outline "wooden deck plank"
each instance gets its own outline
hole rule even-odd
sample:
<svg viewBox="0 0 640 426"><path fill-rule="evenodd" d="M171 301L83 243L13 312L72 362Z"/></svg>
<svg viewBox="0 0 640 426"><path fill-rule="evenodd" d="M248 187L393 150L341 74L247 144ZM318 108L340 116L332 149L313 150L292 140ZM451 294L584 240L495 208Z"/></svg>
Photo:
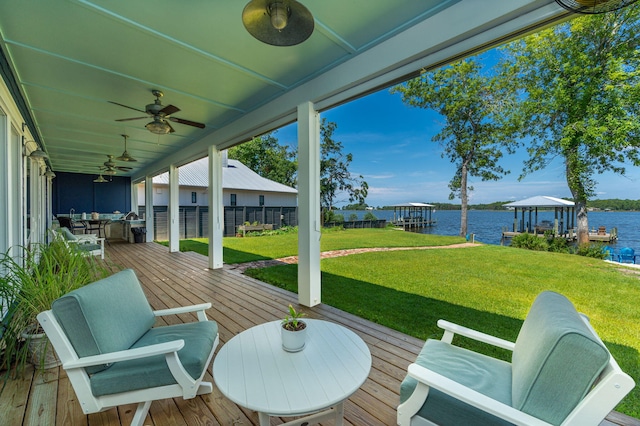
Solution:
<svg viewBox="0 0 640 426"><path fill-rule="evenodd" d="M263 283L230 270L209 270L206 257L193 253L169 253L167 248L154 243L130 244L113 241L106 251L108 261L114 271L123 268L135 269L153 310L206 302L213 304L206 314L218 323L221 346L235 335L253 326L269 321L279 320L290 303L304 311L311 318L328 320L342 325L352 330L366 342L372 354L372 369L367 381L345 404L345 426L395 425L400 381L405 377L407 367L415 358L425 342L326 305L321 305L311 308L299 307L296 294ZM33 371L23 380L9 381L0 401L0 419L10 419L9 424L29 424L50 415L48 424L99 425L117 426L128 425L135 411L135 405L128 405L87 416L83 414L64 371L60 369L59 379L41 383L34 381ZM153 402L145 423L154 426L203 424L218 425L258 425L258 414L230 402L215 386L212 394L200 396L188 401L178 398ZM611 426L640 426L640 421L613 412L604 424ZM174 324L196 320L194 313L158 318L158 324ZM280 425L284 419L272 418L271 425ZM205 380L214 381L209 370Z"/></svg>

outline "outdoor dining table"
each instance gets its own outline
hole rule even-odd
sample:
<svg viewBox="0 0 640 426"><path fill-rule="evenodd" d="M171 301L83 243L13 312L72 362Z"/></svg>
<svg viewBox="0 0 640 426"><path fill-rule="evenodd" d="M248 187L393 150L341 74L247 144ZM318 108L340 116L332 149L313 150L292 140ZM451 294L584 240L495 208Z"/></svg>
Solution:
<svg viewBox="0 0 640 426"><path fill-rule="evenodd" d="M105 241L108 241L106 235L106 228L105 230L106 225L110 223L112 219L83 219L79 221L85 225L85 233L92 233L89 231L98 231L98 238L105 238Z"/></svg>

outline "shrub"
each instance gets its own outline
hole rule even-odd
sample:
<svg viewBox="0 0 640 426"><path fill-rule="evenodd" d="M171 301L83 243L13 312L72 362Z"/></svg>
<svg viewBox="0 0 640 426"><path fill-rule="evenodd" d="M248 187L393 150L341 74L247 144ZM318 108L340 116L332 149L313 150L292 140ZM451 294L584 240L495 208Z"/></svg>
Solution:
<svg viewBox="0 0 640 426"><path fill-rule="evenodd" d="M533 234L525 233L513 237L511 243L511 247L521 248L530 250L541 251L547 251L549 247L549 244L545 238L540 238Z"/></svg>
<svg viewBox="0 0 640 426"><path fill-rule="evenodd" d="M349 216L349 221L357 221L358 219L358 215L355 213L351 213Z"/></svg>
<svg viewBox="0 0 640 426"><path fill-rule="evenodd" d="M373 214L374 213L367 211L369 212L366 212L363 218L363 220L371 221L375 221L379 219Z"/></svg>
<svg viewBox="0 0 640 426"><path fill-rule="evenodd" d="M589 243L587 244L583 244L578 246L575 252L575 254L582 256L601 259L604 259L605 255L603 248L603 243Z"/></svg>

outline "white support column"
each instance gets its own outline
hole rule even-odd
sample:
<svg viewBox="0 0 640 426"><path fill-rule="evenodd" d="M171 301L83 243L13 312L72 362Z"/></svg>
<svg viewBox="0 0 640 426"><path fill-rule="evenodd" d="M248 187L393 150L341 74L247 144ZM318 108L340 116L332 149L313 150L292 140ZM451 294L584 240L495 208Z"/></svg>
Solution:
<svg viewBox="0 0 640 426"><path fill-rule="evenodd" d="M153 178L150 176L145 176L145 222L146 232L146 242L153 242L155 238L154 237L154 212L153 205L154 207L153 197L154 193L153 186Z"/></svg>
<svg viewBox="0 0 640 426"><path fill-rule="evenodd" d="M138 197L138 185L132 182L130 184L130 190L131 200L130 211L136 212L138 215L138 204L139 206ZM127 213L129 212L125 212L125 214Z"/></svg>
<svg viewBox="0 0 640 426"><path fill-rule="evenodd" d="M299 208L298 265L298 293L299 303L310 307L321 303L320 247L321 228L320 215L320 133L319 116L311 101L298 105L298 204Z"/></svg>
<svg viewBox="0 0 640 426"><path fill-rule="evenodd" d="M209 246L208 250L209 264L209 269L218 269L223 267L223 234L224 212L222 182L222 156L220 151L214 146L209 146L208 152L209 160L209 175L208 196L209 200L208 221L208 230Z"/></svg>
<svg viewBox="0 0 640 426"><path fill-rule="evenodd" d="M178 168L173 164L169 166L169 195L168 218L169 250L171 252L179 252L179 177Z"/></svg>

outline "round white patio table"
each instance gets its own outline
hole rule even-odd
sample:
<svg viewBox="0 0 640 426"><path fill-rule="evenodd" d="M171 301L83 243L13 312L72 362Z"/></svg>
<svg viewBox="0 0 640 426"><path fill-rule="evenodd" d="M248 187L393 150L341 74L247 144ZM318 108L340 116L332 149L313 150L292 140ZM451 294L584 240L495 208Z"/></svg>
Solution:
<svg viewBox="0 0 640 426"><path fill-rule="evenodd" d="M214 381L222 394L239 405L258 412L261 426L270 425L269 416L300 416L315 413L303 419L297 419L285 425L299 425L312 424L335 418L335 425L343 425L343 404L367 379L371 366L371 355L367 346L359 336L342 326L322 320L305 319L307 326L307 337L304 349L295 353L286 352L281 345L281 321L275 321L253 327L235 336L221 348L214 360L213 369Z"/></svg>

